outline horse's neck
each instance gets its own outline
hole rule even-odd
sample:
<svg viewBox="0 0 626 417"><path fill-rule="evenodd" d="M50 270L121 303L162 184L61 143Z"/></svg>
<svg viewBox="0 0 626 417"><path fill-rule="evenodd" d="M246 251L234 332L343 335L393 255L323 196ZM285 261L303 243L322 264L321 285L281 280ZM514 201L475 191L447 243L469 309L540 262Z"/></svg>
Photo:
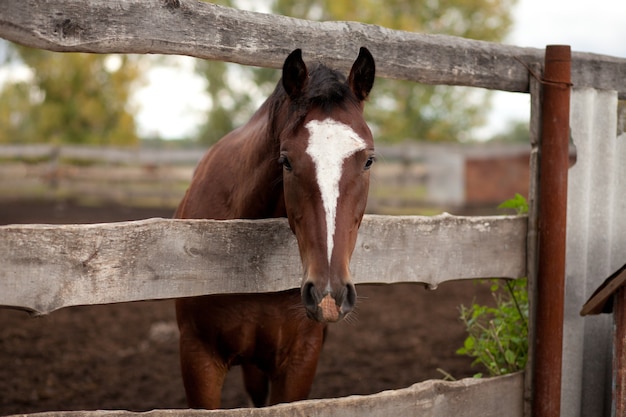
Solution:
<svg viewBox="0 0 626 417"><path fill-rule="evenodd" d="M234 188L233 202L236 210L240 212L238 217L254 218L277 217L285 216L282 188L282 169L277 161L279 154L280 145L265 122L261 119L254 118L242 129L238 144L240 151L241 162L239 166L241 170Z"/></svg>
<svg viewBox="0 0 626 417"><path fill-rule="evenodd" d="M269 122L271 112L258 111L247 124L225 136L206 154L196 169L192 183L176 212L176 218L208 218L221 219L282 217L286 216L282 186L282 167L278 164L279 146L272 131L272 126ZM265 104L260 110L270 108Z"/></svg>

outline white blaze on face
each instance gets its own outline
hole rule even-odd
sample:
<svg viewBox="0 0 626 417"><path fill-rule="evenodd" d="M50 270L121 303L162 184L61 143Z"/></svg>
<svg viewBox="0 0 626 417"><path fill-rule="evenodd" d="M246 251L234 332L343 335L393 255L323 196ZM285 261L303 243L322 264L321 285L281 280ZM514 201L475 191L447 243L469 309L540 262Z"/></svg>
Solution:
<svg viewBox="0 0 626 417"><path fill-rule="evenodd" d="M327 231L327 257L330 264L334 242L335 227L337 203L339 195L339 182L341 178L344 161L353 154L366 148L366 143L356 132L346 125L331 119L326 119L322 121L313 120L304 125L309 131L309 141L306 151L315 164L316 178L318 183L325 212Z"/></svg>

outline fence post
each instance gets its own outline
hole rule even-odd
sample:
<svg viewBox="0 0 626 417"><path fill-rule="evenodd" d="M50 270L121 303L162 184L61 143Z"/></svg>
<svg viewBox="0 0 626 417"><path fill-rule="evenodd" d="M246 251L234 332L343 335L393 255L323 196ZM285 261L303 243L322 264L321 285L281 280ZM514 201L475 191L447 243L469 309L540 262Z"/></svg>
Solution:
<svg viewBox="0 0 626 417"><path fill-rule="evenodd" d="M539 152L541 129L541 78L543 70L542 63L537 62L530 65L530 73L529 77L531 106L529 127L531 150L529 161L530 174L528 200L529 209L528 213L527 240L527 288L529 299L529 323L533 323L528 330L529 349L527 363L525 369L524 394L524 417L531 417L532 413L534 356L535 357L533 341L535 340L535 323L537 301L536 297L538 244L537 235L538 231L539 165Z"/></svg>
<svg viewBox="0 0 626 417"><path fill-rule="evenodd" d="M569 161L569 112L571 77L571 51L569 46L552 45L546 47L544 68L540 157L539 209L538 230L538 271L536 316L535 321L534 395L532 407L534 417L558 417L560 414L564 294L567 204L567 180Z"/></svg>

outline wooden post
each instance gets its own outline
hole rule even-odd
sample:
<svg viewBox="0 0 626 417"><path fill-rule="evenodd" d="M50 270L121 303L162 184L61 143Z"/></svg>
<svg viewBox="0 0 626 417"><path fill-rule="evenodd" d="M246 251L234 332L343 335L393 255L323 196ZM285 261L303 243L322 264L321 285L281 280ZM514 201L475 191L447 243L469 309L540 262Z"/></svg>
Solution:
<svg viewBox="0 0 626 417"><path fill-rule="evenodd" d="M538 202L539 196L539 163L541 128L541 76L544 66L538 62L530 65L531 73L529 77L531 102L530 123L529 127L531 150L529 161L530 172L528 201L529 209L528 215L527 254L527 288L529 300L529 323L535 323L537 300L537 289L538 228L539 206ZM534 380L533 376L535 355L533 342L535 338L535 325L530 325L528 331L529 349L527 363L525 368L524 393L524 417L532 417L533 384Z"/></svg>
<svg viewBox="0 0 626 417"><path fill-rule="evenodd" d="M626 416L626 288L622 285L614 295L613 316L614 321L613 356L613 384L612 405L613 415L619 417Z"/></svg>
<svg viewBox="0 0 626 417"><path fill-rule="evenodd" d="M569 46L547 46L545 54L545 63L543 88L540 166L538 238L539 242L537 297L535 328L534 395L532 408L534 417L560 417L563 324L567 204L567 185L569 146L569 112L571 77L571 51Z"/></svg>

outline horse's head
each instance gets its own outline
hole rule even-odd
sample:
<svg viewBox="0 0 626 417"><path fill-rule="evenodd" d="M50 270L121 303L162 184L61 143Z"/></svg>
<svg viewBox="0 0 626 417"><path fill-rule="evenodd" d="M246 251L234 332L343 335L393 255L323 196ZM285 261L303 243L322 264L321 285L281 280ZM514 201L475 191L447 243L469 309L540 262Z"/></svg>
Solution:
<svg viewBox="0 0 626 417"><path fill-rule="evenodd" d="M320 65L308 70L298 49L289 55L283 66L282 85L286 93L284 128L278 133L280 141L279 161L282 165L285 203L290 226L297 238L304 274L301 290L302 300L310 317L321 322L335 322L354 309L356 302L356 290L351 281L349 263L356 242L357 234L365 209L369 184L369 169L374 160L374 145L371 132L363 117L363 104L374 84L375 68L373 57L367 49L362 47L347 79L337 72Z"/></svg>

